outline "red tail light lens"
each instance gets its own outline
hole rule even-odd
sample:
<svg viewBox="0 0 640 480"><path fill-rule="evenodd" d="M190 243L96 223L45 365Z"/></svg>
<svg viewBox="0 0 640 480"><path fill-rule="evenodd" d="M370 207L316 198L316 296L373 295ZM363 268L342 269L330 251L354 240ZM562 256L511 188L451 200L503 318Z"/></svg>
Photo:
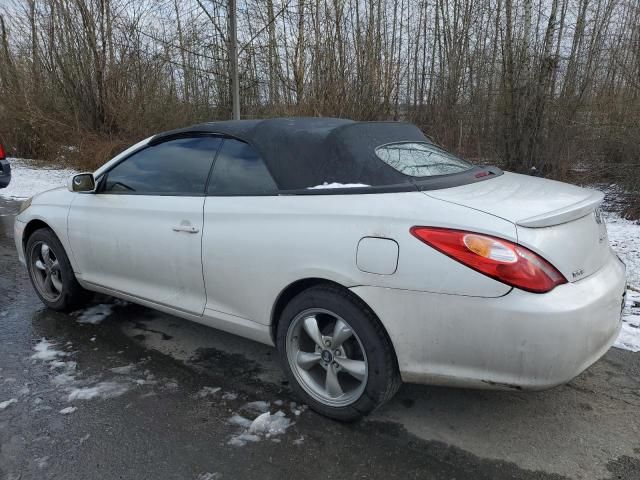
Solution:
<svg viewBox="0 0 640 480"><path fill-rule="evenodd" d="M554 266L538 255L527 248L503 239L471 232L442 228L413 226L410 231L417 238L428 245L457 261L485 275L511 286L534 293L544 293L550 291L558 285L567 283L566 279Z"/></svg>
<svg viewBox="0 0 640 480"><path fill-rule="evenodd" d="M2 144L0 142L0 160L4 160L6 157L6 153L4 148Z"/></svg>

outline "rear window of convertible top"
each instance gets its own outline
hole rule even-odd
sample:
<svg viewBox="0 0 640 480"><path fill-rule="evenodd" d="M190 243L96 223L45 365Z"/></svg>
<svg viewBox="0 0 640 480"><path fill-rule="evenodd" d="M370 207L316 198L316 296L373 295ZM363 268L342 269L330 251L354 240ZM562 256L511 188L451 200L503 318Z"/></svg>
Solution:
<svg viewBox="0 0 640 480"><path fill-rule="evenodd" d="M422 178L427 177L459 173L472 169L473 165L434 145L424 142L398 142L383 145L376 148L375 152L378 158L399 172L406 176Z"/></svg>

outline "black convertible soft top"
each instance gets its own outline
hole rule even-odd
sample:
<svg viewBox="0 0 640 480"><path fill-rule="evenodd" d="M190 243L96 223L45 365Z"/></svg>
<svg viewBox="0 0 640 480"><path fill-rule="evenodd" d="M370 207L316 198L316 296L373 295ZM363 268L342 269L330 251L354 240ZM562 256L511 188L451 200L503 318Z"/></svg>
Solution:
<svg viewBox="0 0 640 480"><path fill-rule="evenodd" d="M328 183L353 184L362 184L374 187L393 187L398 190L419 189L417 179L402 173L381 160L375 153L376 148L387 143L404 142L420 142L433 143L415 125L402 122L356 122L351 120L332 118L276 118L272 119L209 122L159 134L151 139L150 144L159 143L170 138L196 133L211 133L239 139L251 145L259 152L271 174L281 190L299 190ZM431 177L428 182L438 188L443 188L442 181L448 186L453 186L447 178ZM454 184L475 182L465 173L461 174L443 175L439 177L469 177L465 182L454 181ZM473 177L479 180L485 177ZM471 171L477 174L477 169Z"/></svg>

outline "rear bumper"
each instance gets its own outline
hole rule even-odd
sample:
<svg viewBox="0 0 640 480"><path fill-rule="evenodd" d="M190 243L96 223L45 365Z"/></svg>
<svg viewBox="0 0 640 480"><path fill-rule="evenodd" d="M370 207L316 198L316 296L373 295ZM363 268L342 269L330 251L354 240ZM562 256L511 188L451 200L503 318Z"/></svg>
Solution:
<svg viewBox="0 0 640 480"><path fill-rule="evenodd" d="M405 382L488 388L543 389L568 382L601 357L610 347L619 333L622 302L626 286L625 267L613 254L610 259L600 271L578 282L561 285L546 294L534 294L515 289L500 298L485 298L438 294L374 287L355 287L351 290L369 304L382 321L394 345L402 377Z"/></svg>

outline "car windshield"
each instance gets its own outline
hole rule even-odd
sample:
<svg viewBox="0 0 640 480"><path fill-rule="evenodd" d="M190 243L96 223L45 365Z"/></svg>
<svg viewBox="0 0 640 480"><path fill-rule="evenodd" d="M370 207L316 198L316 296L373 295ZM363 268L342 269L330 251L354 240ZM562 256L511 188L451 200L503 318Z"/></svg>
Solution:
<svg viewBox="0 0 640 480"><path fill-rule="evenodd" d="M473 165L434 145L424 142L401 142L383 145L376 148L375 153L381 160L401 173L413 177L426 177L458 173L472 169Z"/></svg>

